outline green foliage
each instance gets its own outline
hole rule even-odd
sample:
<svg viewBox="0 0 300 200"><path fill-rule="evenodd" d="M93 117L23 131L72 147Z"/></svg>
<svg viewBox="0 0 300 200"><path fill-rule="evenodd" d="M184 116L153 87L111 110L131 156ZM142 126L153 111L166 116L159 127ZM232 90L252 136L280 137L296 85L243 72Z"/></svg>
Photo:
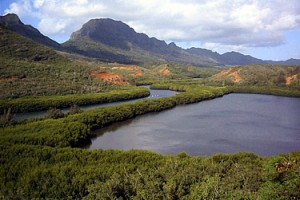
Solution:
<svg viewBox="0 0 300 200"><path fill-rule="evenodd" d="M55 108L51 108L47 110L47 117L51 118L56 119L64 117L65 114L64 113L62 110Z"/></svg>
<svg viewBox="0 0 300 200"><path fill-rule="evenodd" d="M19 35L0 26L0 61L1 65L0 70L0 91L1 89L0 99L5 99L22 97L27 96L36 96L55 95L91 93L105 91L114 87L107 84L97 78L90 77L89 73L100 63L95 62L91 63L77 59L73 59L65 54L59 53L49 48L36 43L29 39Z"/></svg>
<svg viewBox="0 0 300 200"><path fill-rule="evenodd" d="M31 199L35 198L70 199L295 199L299 198L299 164L300 152L283 155L297 161L292 169L284 173L278 173L270 164L270 158L262 158L249 153L241 153L229 155L220 154L209 158L195 157L162 156L151 152L139 150L124 151L114 150L96 150L90 151L74 148L54 148L42 146L23 145L1 146L0 156L1 160L0 177L0 194L8 199ZM264 170L270 166L270 170ZM277 177L282 177L279 181ZM282 185L280 181L285 181Z"/></svg>
<svg viewBox="0 0 300 200"><path fill-rule="evenodd" d="M281 96L296 97L300 97L300 91L290 88L285 87L281 87L259 86L235 86L231 87L228 87L235 93L250 93L259 94L274 95Z"/></svg>
<svg viewBox="0 0 300 200"><path fill-rule="evenodd" d="M73 114L77 114L82 112L82 111L79 106L75 104L76 105L73 105L71 106L69 112L67 113L72 115Z"/></svg>

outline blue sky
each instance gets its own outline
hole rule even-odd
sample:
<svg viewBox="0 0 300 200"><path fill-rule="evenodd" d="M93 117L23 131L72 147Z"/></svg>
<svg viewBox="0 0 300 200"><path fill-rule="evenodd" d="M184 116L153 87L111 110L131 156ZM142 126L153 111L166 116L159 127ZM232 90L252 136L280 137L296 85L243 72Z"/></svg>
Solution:
<svg viewBox="0 0 300 200"><path fill-rule="evenodd" d="M259 58L267 60L285 60L291 58L296 58L300 59L300 0L294 0L184 0L109 0L16 0L0 0L0 12L2 16L8 13L17 13L24 24L30 24L41 31L45 35L59 42L63 42L69 39L71 33L77 30L90 19L97 18L110 18L122 21L132 27L138 32L144 33L151 37L155 37L168 42L174 42L179 46L184 48L197 47L209 49L221 53L232 51L236 51Z"/></svg>

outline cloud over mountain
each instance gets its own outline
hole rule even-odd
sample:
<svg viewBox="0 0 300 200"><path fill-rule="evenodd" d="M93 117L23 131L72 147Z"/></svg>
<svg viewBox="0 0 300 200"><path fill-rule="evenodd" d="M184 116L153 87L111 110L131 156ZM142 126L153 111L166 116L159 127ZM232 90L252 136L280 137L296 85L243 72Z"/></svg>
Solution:
<svg viewBox="0 0 300 200"><path fill-rule="evenodd" d="M285 43L285 32L294 29L300 29L300 1L296 0L275 0L271 1L249 0L234 0L230 1L222 0L188 0L184 1L174 0L168 0L164 1L156 0L149 1L133 0L113 0L109 1L103 0L66 0L62 1L44 0L18 0L6 8L5 13L13 12L23 17L38 17L38 28L43 33L50 36L66 37L79 28L87 21L92 18L111 18L122 21L128 24L138 32L144 32L151 36L168 41L183 42L201 42L203 47L212 46L216 48L225 47L230 47L233 49L241 49L249 47L264 47L269 46L274 47Z"/></svg>

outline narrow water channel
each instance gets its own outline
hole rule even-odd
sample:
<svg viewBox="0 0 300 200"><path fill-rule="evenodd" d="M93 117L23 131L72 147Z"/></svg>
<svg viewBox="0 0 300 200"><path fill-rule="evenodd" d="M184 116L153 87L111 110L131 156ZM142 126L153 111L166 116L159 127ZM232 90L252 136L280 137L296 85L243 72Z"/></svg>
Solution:
<svg viewBox="0 0 300 200"><path fill-rule="evenodd" d="M96 104L80 106L81 109L84 110L92 109L101 107L112 106L124 103L132 102L143 99L153 99L167 97L177 94L177 92L168 90L156 90L150 89L150 86L144 86L142 87L146 87L150 90L150 94L148 97L135 99L123 101L121 101L109 103ZM16 113L15 115L15 119L17 120L21 120L36 117L42 117L47 115L47 111L37 111L36 112L20 113ZM69 112L69 108L68 108L61 109L65 112Z"/></svg>

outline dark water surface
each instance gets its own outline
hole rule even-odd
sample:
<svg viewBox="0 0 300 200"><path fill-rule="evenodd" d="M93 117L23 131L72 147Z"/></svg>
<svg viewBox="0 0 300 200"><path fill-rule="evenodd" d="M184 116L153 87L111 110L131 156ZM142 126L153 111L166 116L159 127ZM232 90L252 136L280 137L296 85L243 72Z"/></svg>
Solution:
<svg viewBox="0 0 300 200"><path fill-rule="evenodd" d="M134 119L114 124L108 127L96 130L97 137L93 139L91 145L87 148L92 149L102 148L105 149L111 148L120 149L145 149L164 154L175 154L184 151L191 155L210 155L216 153L232 153L242 151L253 152L257 154L266 156L289 152L295 150L300 151L300 98L279 97L275 96L250 94L229 94L224 97L189 105L179 106L173 109L158 113L154 113L141 116Z"/></svg>

